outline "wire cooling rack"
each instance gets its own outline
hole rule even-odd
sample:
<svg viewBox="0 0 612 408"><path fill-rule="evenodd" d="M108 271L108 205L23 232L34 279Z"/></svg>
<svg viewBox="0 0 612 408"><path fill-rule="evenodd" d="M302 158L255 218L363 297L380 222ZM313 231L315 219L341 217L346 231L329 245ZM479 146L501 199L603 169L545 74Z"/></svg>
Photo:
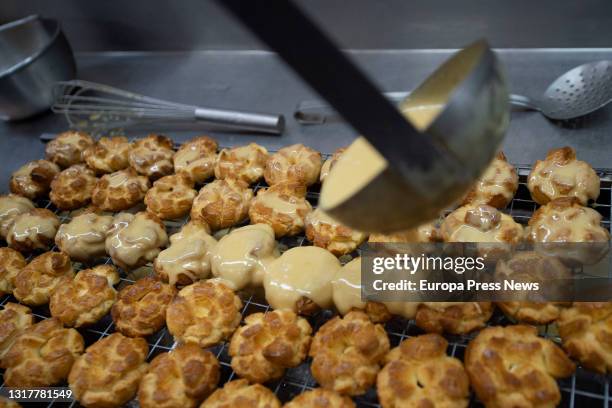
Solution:
<svg viewBox="0 0 612 408"><path fill-rule="evenodd" d="M570 378L559 381L562 396L561 407L599 406L608 407L612 396L609 376L598 375L579 367ZM318 385L310 373L310 358L297 367L288 369L282 378L265 385L274 391L283 403L306 390L314 388ZM536 203L532 200L526 185L526 178L530 170L530 166L519 164L516 168L519 174L519 188L512 202L504 211L511 215L519 223L526 224L537 207ZM612 169L605 170L601 169L597 171L601 179L601 194L592 207L602 214L604 226L610 230L610 213L612 205ZM385 325L392 347L397 346L403 339L424 333L410 321L396 316ZM86 347L114 332L113 322L109 314L93 326L78 329L85 341ZM174 340L165 327L147 339L149 350L147 361L151 361L157 354L169 351L174 347ZM221 366L220 386L236 377L230 365L231 359L228 353L229 342L225 342L210 349L217 357ZM253 313L268 311L270 308L261 292L250 293L242 292L243 307L242 318ZM468 343L476 334L467 335L446 335L449 345L447 354L462 360ZM143 276L153 273L151 264L134 271L128 272L120 270L121 281L117 286L118 291ZM367 393L353 399L358 407L380 407L375 391L372 387ZM281 251L298 246L310 245L303 234L298 236L281 238L279 242ZM52 401L48 403L22 403L23 406L42 407L80 407L77 401ZM329 310L325 310L308 319L315 331L335 314ZM47 208L57 214L63 224L71 219L70 213L58 211L47 199L36 203L40 207ZM187 218L165 222L168 235L178 232L182 226L188 222ZM539 327L541 335L559 343L554 324ZM512 323L497 310L488 325L506 325ZM48 306L32 308L33 314L38 320L50 318ZM315 208L319 197L319 185L315 185L307 192L307 198ZM12 296L8 295L0 299L2 307L6 302L17 302ZM89 267L78 263L73 263L76 272ZM260 182L253 187L254 192L265 187L266 183ZM481 406L472 393L470 406ZM112 263L111 258L101 259L97 264ZM356 253L350 256L342 257L341 261L346 264ZM138 402L134 400L126 404L131 407L138 407ZM0 388L5 387L2 380ZM326 159L331 155L322 155Z"/></svg>

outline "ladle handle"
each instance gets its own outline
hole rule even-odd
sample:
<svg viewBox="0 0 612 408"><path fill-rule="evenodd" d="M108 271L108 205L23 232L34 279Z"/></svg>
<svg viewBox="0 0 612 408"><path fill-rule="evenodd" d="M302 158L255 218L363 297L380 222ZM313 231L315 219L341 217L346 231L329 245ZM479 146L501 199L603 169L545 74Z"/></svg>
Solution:
<svg viewBox="0 0 612 408"><path fill-rule="evenodd" d="M451 162L454 158L431 138L417 130L391 103L382 96L373 81L344 54L327 35L291 0L273 0L265 2L265 8L260 2L249 0L216 0L216 3L228 10L274 51L345 119L358 133L362 135L391 163L390 170L404 181L414 184L413 189L424 195L432 195L432 187L422 182L433 168L439 168L441 161Z"/></svg>

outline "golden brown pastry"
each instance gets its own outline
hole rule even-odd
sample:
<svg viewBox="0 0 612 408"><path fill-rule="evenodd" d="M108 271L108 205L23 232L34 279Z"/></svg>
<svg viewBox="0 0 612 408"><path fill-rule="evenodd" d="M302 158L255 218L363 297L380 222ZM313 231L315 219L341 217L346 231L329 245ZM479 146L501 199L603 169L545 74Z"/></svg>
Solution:
<svg viewBox="0 0 612 408"><path fill-rule="evenodd" d="M0 396L0 408L20 408L21 406L19 403L6 397L2 396Z"/></svg>
<svg viewBox="0 0 612 408"><path fill-rule="evenodd" d="M318 181L322 164L320 153L302 144L295 144L283 148L269 157L266 163L264 174L266 182L271 186L283 181L293 182L309 186Z"/></svg>
<svg viewBox="0 0 612 408"><path fill-rule="evenodd" d="M468 345L465 355L465 365L472 386L479 399L487 407L553 407L558 405L561 399L559 389L555 379L567 377L573 373L575 366L560 348L551 341L537 336L537 330L534 326L517 325L503 327L499 326L484 328Z"/></svg>
<svg viewBox="0 0 612 408"><path fill-rule="evenodd" d="M133 168L126 169L102 176L98 181L92 193L92 203L104 211L109 211L116 212L128 209L134 206L143 200L150 186L150 184L147 178L139 175Z"/></svg>
<svg viewBox="0 0 612 408"><path fill-rule="evenodd" d="M212 230L217 230L234 226L247 220L250 203L253 197L253 193L243 181L231 179L225 180L216 180L202 187L194 201L191 211L191 219L204 221L210 226Z"/></svg>
<svg viewBox="0 0 612 408"><path fill-rule="evenodd" d="M539 282L541 286L550 283L555 279L568 279L572 277L571 272L558 258L544 255L534 251L522 251L514 254L510 259L498 261L495 271L495 278L498 282L506 278L521 282ZM497 306L503 311L505 315L516 321L537 325L548 324L558 319L562 309L568 303L562 302L545 302L521 301L520 294L515 292L514 297L518 300L514 301L496 302ZM563 294L558 294L559 298L563 298Z"/></svg>
<svg viewBox="0 0 612 408"><path fill-rule="evenodd" d="M467 407L469 400L469 382L467 374L460 360L446 355L448 343L444 338L436 334L426 334L406 339L400 345L389 352L385 359L386 364L379 373L377 379L377 388L380 404L384 408L411 406L416 407Z"/></svg>
<svg viewBox="0 0 612 408"><path fill-rule="evenodd" d="M334 391L321 388L314 388L316 389L309 390L297 395L290 401L283 406L283 408L355 408L354 402L348 397L340 395Z"/></svg>
<svg viewBox="0 0 612 408"><path fill-rule="evenodd" d="M305 220L306 215L312 211L312 206L306 199L306 187L301 184L293 182L281 182L268 188L258 190L257 195L252 202L249 211L249 217L252 224L269 224L273 229L277 238L289 235L290 236L298 234L304 230Z"/></svg>
<svg viewBox="0 0 612 408"><path fill-rule="evenodd" d="M586 368L604 374L612 373L612 349L609 344L612 336L612 302L574 302L572 307L563 310L557 323L563 346L570 356L580 362Z"/></svg>
<svg viewBox="0 0 612 408"><path fill-rule="evenodd" d="M146 337L160 330L165 324L167 307L175 296L177 291L173 286L165 284L158 280L152 277L144 277L130 285L126 286L119 291L117 298L117 302L112 306L111 313L116 329L123 334L130 337Z"/></svg>
<svg viewBox="0 0 612 408"><path fill-rule="evenodd" d="M34 324L34 318L29 308L25 306L15 303L7 302L0 312L0 366L4 367L1 363L2 360L20 334Z"/></svg>
<svg viewBox="0 0 612 408"><path fill-rule="evenodd" d="M188 176L175 174L162 177L153 183L153 187L147 191L144 200L148 211L163 219L175 219L180 218L188 214L191 208L193 201L198 193L194 188L194 183Z"/></svg>
<svg viewBox="0 0 612 408"><path fill-rule="evenodd" d="M200 221L190 221L177 233L170 236L170 246L166 249L160 252L154 263L155 272L163 281L169 283L173 286L183 286L188 285L198 280L207 278L210 275L212 250L216 246L217 242L210 234L210 230L207 224Z"/></svg>
<svg viewBox="0 0 612 408"><path fill-rule="evenodd" d="M495 208L487 205L467 205L459 208L447 216L441 226L441 235L445 242L476 242L493 243L498 242L516 244L522 239L523 233L522 226L514 221L510 216L501 212Z"/></svg>
<svg viewBox="0 0 612 408"><path fill-rule="evenodd" d="M111 265L99 265L90 269L86 269L77 273L75 277L64 277L51 296L49 307L52 316L57 317L65 326L78 327L89 325L97 322L109 312L116 298L117 293L113 286L119 283L119 275L115 267Z"/></svg>
<svg viewBox="0 0 612 408"><path fill-rule="evenodd" d="M12 193L25 197L32 200L43 198L49 191L52 180L61 170L56 164L46 160L36 160L27 163L14 172L11 177L9 186Z"/></svg>
<svg viewBox="0 0 612 408"><path fill-rule="evenodd" d="M149 134L147 137L136 140L132 143L129 150L128 159L130 166L135 169L138 173L148 177L153 180L172 173L174 169L173 164L173 159L174 153L172 140L166 136L154 134Z"/></svg>
<svg viewBox="0 0 612 408"><path fill-rule="evenodd" d="M394 302L384 302L384 305L389 312L393 315L397 315L409 320L415 318L417 311L420 302L416 301L410 302L402 302L396 301Z"/></svg>
<svg viewBox="0 0 612 408"><path fill-rule="evenodd" d="M525 281L542 281L556 279L567 279L572 277L569 270L558 258L534 251L520 251L515 253L508 259L504 259L497 262L495 271L496 277L510 279Z"/></svg>
<svg viewBox="0 0 612 408"><path fill-rule="evenodd" d="M485 327L486 323L491 317L493 313L493 306L491 302L424 302L418 305L415 321L418 327L429 333L436 333L465 334L480 328Z"/></svg>
<svg viewBox="0 0 612 408"><path fill-rule="evenodd" d="M84 162L84 151L95 144L94 140L88 133L80 131L71 131L62 132L54 139L48 142L45 149L46 157L48 160L56 164L62 168L66 168Z"/></svg>
<svg viewBox="0 0 612 408"><path fill-rule="evenodd" d="M568 146L550 150L544 161L536 161L529 176L527 185L533 199L539 204L545 204L552 200L562 197L575 197L582 205L586 205L589 200L596 200L600 192L600 180L597 174L588 163L576 159L576 151Z"/></svg>
<svg viewBox="0 0 612 408"><path fill-rule="evenodd" d="M5 386L22 388L45 387L51 386L59 383L66 379L75 360L83 353L84 341L81 335L74 329L64 328L59 320L55 318L50 318L36 323L17 336L14 343L2 360L2 364L6 369L4 376Z"/></svg>
<svg viewBox="0 0 612 408"><path fill-rule="evenodd" d="M332 306L332 280L336 271L342 266L337 258L328 251L318 247L306 246L291 248L270 264L264 277L265 298L273 309L289 309L301 314L309 315L321 309L326 309Z"/></svg>
<svg viewBox="0 0 612 408"><path fill-rule="evenodd" d="M318 208L305 216L305 231L307 239L317 246L324 248L328 250L337 256L348 254L354 251L364 242L367 237L366 233L355 230L342 224Z"/></svg>
<svg viewBox="0 0 612 408"><path fill-rule="evenodd" d="M175 171L178 174L188 175L196 184L201 184L214 175L214 167L216 159L218 145L217 141L207 136L200 136L192 139L182 145L175 154L173 159Z"/></svg>
<svg viewBox="0 0 612 408"><path fill-rule="evenodd" d="M543 247L547 252L556 253L565 261L575 261L586 264L592 264L598 262L607 252L610 235L607 229L601 226L602 216L594 209L580 205L576 198L566 197L556 199L541 207L534 213L528 224L527 235L528 240L535 243L549 243ZM594 244L571 247L561 244L558 251L554 251L554 246L549 244L555 242L560 243L589 242ZM598 242L603 243L598 246Z"/></svg>
<svg viewBox="0 0 612 408"><path fill-rule="evenodd" d="M7 247L2 247L0 250L0 294L11 294L14 288L14 280L16 276L26 265L26 261L22 254L15 250Z"/></svg>
<svg viewBox="0 0 612 408"><path fill-rule="evenodd" d="M104 211L100 208L97 206L93 204L89 204L89 205L69 212L68 216L69 214L70 219L74 218L81 215L88 214L92 213L100 215L110 215L110 212L106 211Z"/></svg>
<svg viewBox="0 0 612 408"><path fill-rule="evenodd" d="M327 176L345 151L346 151L347 147L343 147L336 150L331 157L326 160L323 164L321 168L320 175L320 182L322 183Z"/></svg>
<svg viewBox="0 0 612 408"><path fill-rule="evenodd" d="M107 252L116 265L124 269L131 269L136 268L154 260L160 252L162 248L167 245L168 239L164 225L161 220L154 215L148 212L139 212L135 214L127 213L120 213L114 216L112 226L108 231L105 244Z"/></svg>
<svg viewBox="0 0 612 408"><path fill-rule="evenodd" d="M55 238L55 242L59 249L69 255L71 259L81 262L86 263L92 262L106 255L105 241L107 233L111 227L113 222L113 217L109 215L100 215L93 212L87 212L73 218L67 223L61 224Z"/></svg>
<svg viewBox="0 0 612 408"><path fill-rule="evenodd" d="M0 236L5 239L8 233L10 227L15 217L20 214L27 212L35 208L34 205L28 198L13 194L9 194L7 195L0 195Z"/></svg>
<svg viewBox="0 0 612 408"><path fill-rule="evenodd" d="M512 217L491 206L480 204L469 204L455 210L445 218L440 228L442 239L447 242L479 243L477 247L478 255L492 263L511 252L512 246L522 242L524 235L523 226L514 221Z"/></svg>
<svg viewBox="0 0 612 408"><path fill-rule="evenodd" d="M289 310L277 310L264 313L257 313L251 314L245 318L245 325L238 328L232 337L228 352L232 358L231 367L237 375L253 383L263 383L282 377L286 368L298 366L306 357L311 339L312 328L306 320Z"/></svg>
<svg viewBox="0 0 612 408"><path fill-rule="evenodd" d="M243 379L238 379L226 383L222 388L217 390L199 406L202 408L232 408L236 407L263 408L281 408L281 403L272 391L262 385L258 384L249 385L248 381Z"/></svg>
<svg viewBox="0 0 612 408"><path fill-rule="evenodd" d="M9 246L21 252L30 252L39 249L45 250L51 247L60 223L59 218L52 212L46 209L36 208L15 217L10 227L6 238Z"/></svg>
<svg viewBox="0 0 612 408"><path fill-rule="evenodd" d="M496 302L497 307L507 316L515 321L535 325L542 325L551 323L557 320L560 316L567 302L538 302L516 301L507 301L505 302Z"/></svg>
<svg viewBox="0 0 612 408"><path fill-rule="evenodd" d="M375 249L379 252L392 256L405 253L408 251L416 255L426 254L434 252L443 247L435 244L443 241L440 231L440 226L444 220L442 217L410 229L385 234L377 233L370 234L368 241L371 245L370 247Z"/></svg>
<svg viewBox="0 0 612 408"><path fill-rule="evenodd" d="M110 407L121 406L133 398L136 394L139 382L147 370L146 358L148 353L148 344L143 338L128 338L118 333L114 333L109 336L97 341L86 349L84 354L77 359L72 368L68 377L69 386L74 393L74 397L83 407Z"/></svg>
<svg viewBox="0 0 612 408"><path fill-rule="evenodd" d="M270 263L280 255L272 228L266 224L254 224L235 229L220 239L216 246L211 249L211 264L212 274L220 279L234 290L240 290L246 287L255 287L263 285L263 278Z"/></svg>
<svg viewBox="0 0 612 408"><path fill-rule="evenodd" d="M98 174L112 173L129 167L128 156L130 145L127 138L122 136L116 136L114 137L102 137L92 146L88 147L83 154L85 160L88 166L94 170Z"/></svg>
<svg viewBox="0 0 612 408"><path fill-rule="evenodd" d="M334 305L341 315L345 315L353 310L360 310L367 314L371 321L375 323L385 322L392 317L387 307L382 303L370 301L363 302L361 298L361 257L357 257L335 271L332 283L333 294L332 295Z"/></svg>
<svg viewBox="0 0 612 408"><path fill-rule="evenodd" d="M518 188L518 175L514 167L508 162L503 152L499 152L485 171L466 195L463 199L462 205L471 204L485 204L500 209L506 207L512 200Z"/></svg>
<svg viewBox="0 0 612 408"><path fill-rule="evenodd" d="M415 228L387 234L375 233L370 234L367 242L374 243L426 243L441 242L442 240L440 229L441 220L437 220L425 223Z"/></svg>
<svg viewBox="0 0 612 408"><path fill-rule="evenodd" d="M365 314L359 311L352 311L342 318L336 317L328 321L318 330L313 339L309 355L313 358L311 368L313 376L322 387L333 390L343 395L357 395L365 393L368 388L373 385L382 362L390 347L389 340L383 326L371 322Z"/></svg>
<svg viewBox="0 0 612 408"><path fill-rule="evenodd" d="M601 226L602 217L601 214L591 208L582 206L575 198L562 198L554 200L538 209L529 221L529 226L527 238L532 242L587 242L608 241L610 236L607 230Z"/></svg>
<svg viewBox="0 0 612 408"><path fill-rule="evenodd" d="M70 278L74 277L74 272L69 258L66 254L59 252L46 252L36 257L31 261L15 276L14 281L15 287L13 294L18 301L30 306L36 306L43 305L48 303L52 294L63 281L64 277Z"/></svg>
<svg viewBox="0 0 612 408"><path fill-rule="evenodd" d="M234 179L241 180L248 184L252 184L262 179L268 156L268 152L265 147L259 145L251 142L249 145L241 146L230 149L222 149L219 154L215 166L215 177L219 179Z"/></svg>
<svg viewBox="0 0 612 408"><path fill-rule="evenodd" d="M91 201L92 194L98 180L95 175L94 171L90 169L84 164L78 164L70 167L59 173L52 181L49 196L52 203L60 210L71 210L85 206Z"/></svg>
<svg viewBox="0 0 612 408"><path fill-rule="evenodd" d="M174 336L175 340L181 343L194 343L204 348L212 346L229 337L239 325L241 318L242 303L239 297L234 294L231 289L221 282L210 280L208 281L199 281L181 289L168 307L166 315L166 322L169 332Z"/></svg>
<svg viewBox="0 0 612 408"><path fill-rule="evenodd" d="M142 378L138 391L138 399L141 408L173 408L177 407L194 408L207 396L218 387L220 366L216 358L211 352L204 350L193 344L185 344L177 347L170 352L157 355L151 363L146 374Z"/></svg>

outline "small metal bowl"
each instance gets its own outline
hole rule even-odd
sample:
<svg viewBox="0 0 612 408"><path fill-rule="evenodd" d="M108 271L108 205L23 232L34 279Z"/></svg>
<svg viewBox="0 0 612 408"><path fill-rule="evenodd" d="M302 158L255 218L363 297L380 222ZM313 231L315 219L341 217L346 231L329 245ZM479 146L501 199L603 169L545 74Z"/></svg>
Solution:
<svg viewBox="0 0 612 408"><path fill-rule="evenodd" d="M16 120L26 118L46 110L50 107L53 101L52 87L55 82L73 79L77 70L72 49L60 28L60 24L56 20L42 18L35 15L0 26L0 120Z"/></svg>

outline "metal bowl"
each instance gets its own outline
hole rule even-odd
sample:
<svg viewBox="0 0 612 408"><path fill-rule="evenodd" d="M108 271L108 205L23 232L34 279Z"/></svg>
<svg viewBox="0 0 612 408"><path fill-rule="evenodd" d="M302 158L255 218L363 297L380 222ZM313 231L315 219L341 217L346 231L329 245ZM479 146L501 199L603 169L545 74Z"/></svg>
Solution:
<svg viewBox="0 0 612 408"><path fill-rule="evenodd" d="M56 20L42 18L35 15L0 26L0 120L14 120L23 119L46 110L51 106L53 100L52 87L55 82L73 79L76 72L76 66L72 49L60 28L60 24Z"/></svg>

